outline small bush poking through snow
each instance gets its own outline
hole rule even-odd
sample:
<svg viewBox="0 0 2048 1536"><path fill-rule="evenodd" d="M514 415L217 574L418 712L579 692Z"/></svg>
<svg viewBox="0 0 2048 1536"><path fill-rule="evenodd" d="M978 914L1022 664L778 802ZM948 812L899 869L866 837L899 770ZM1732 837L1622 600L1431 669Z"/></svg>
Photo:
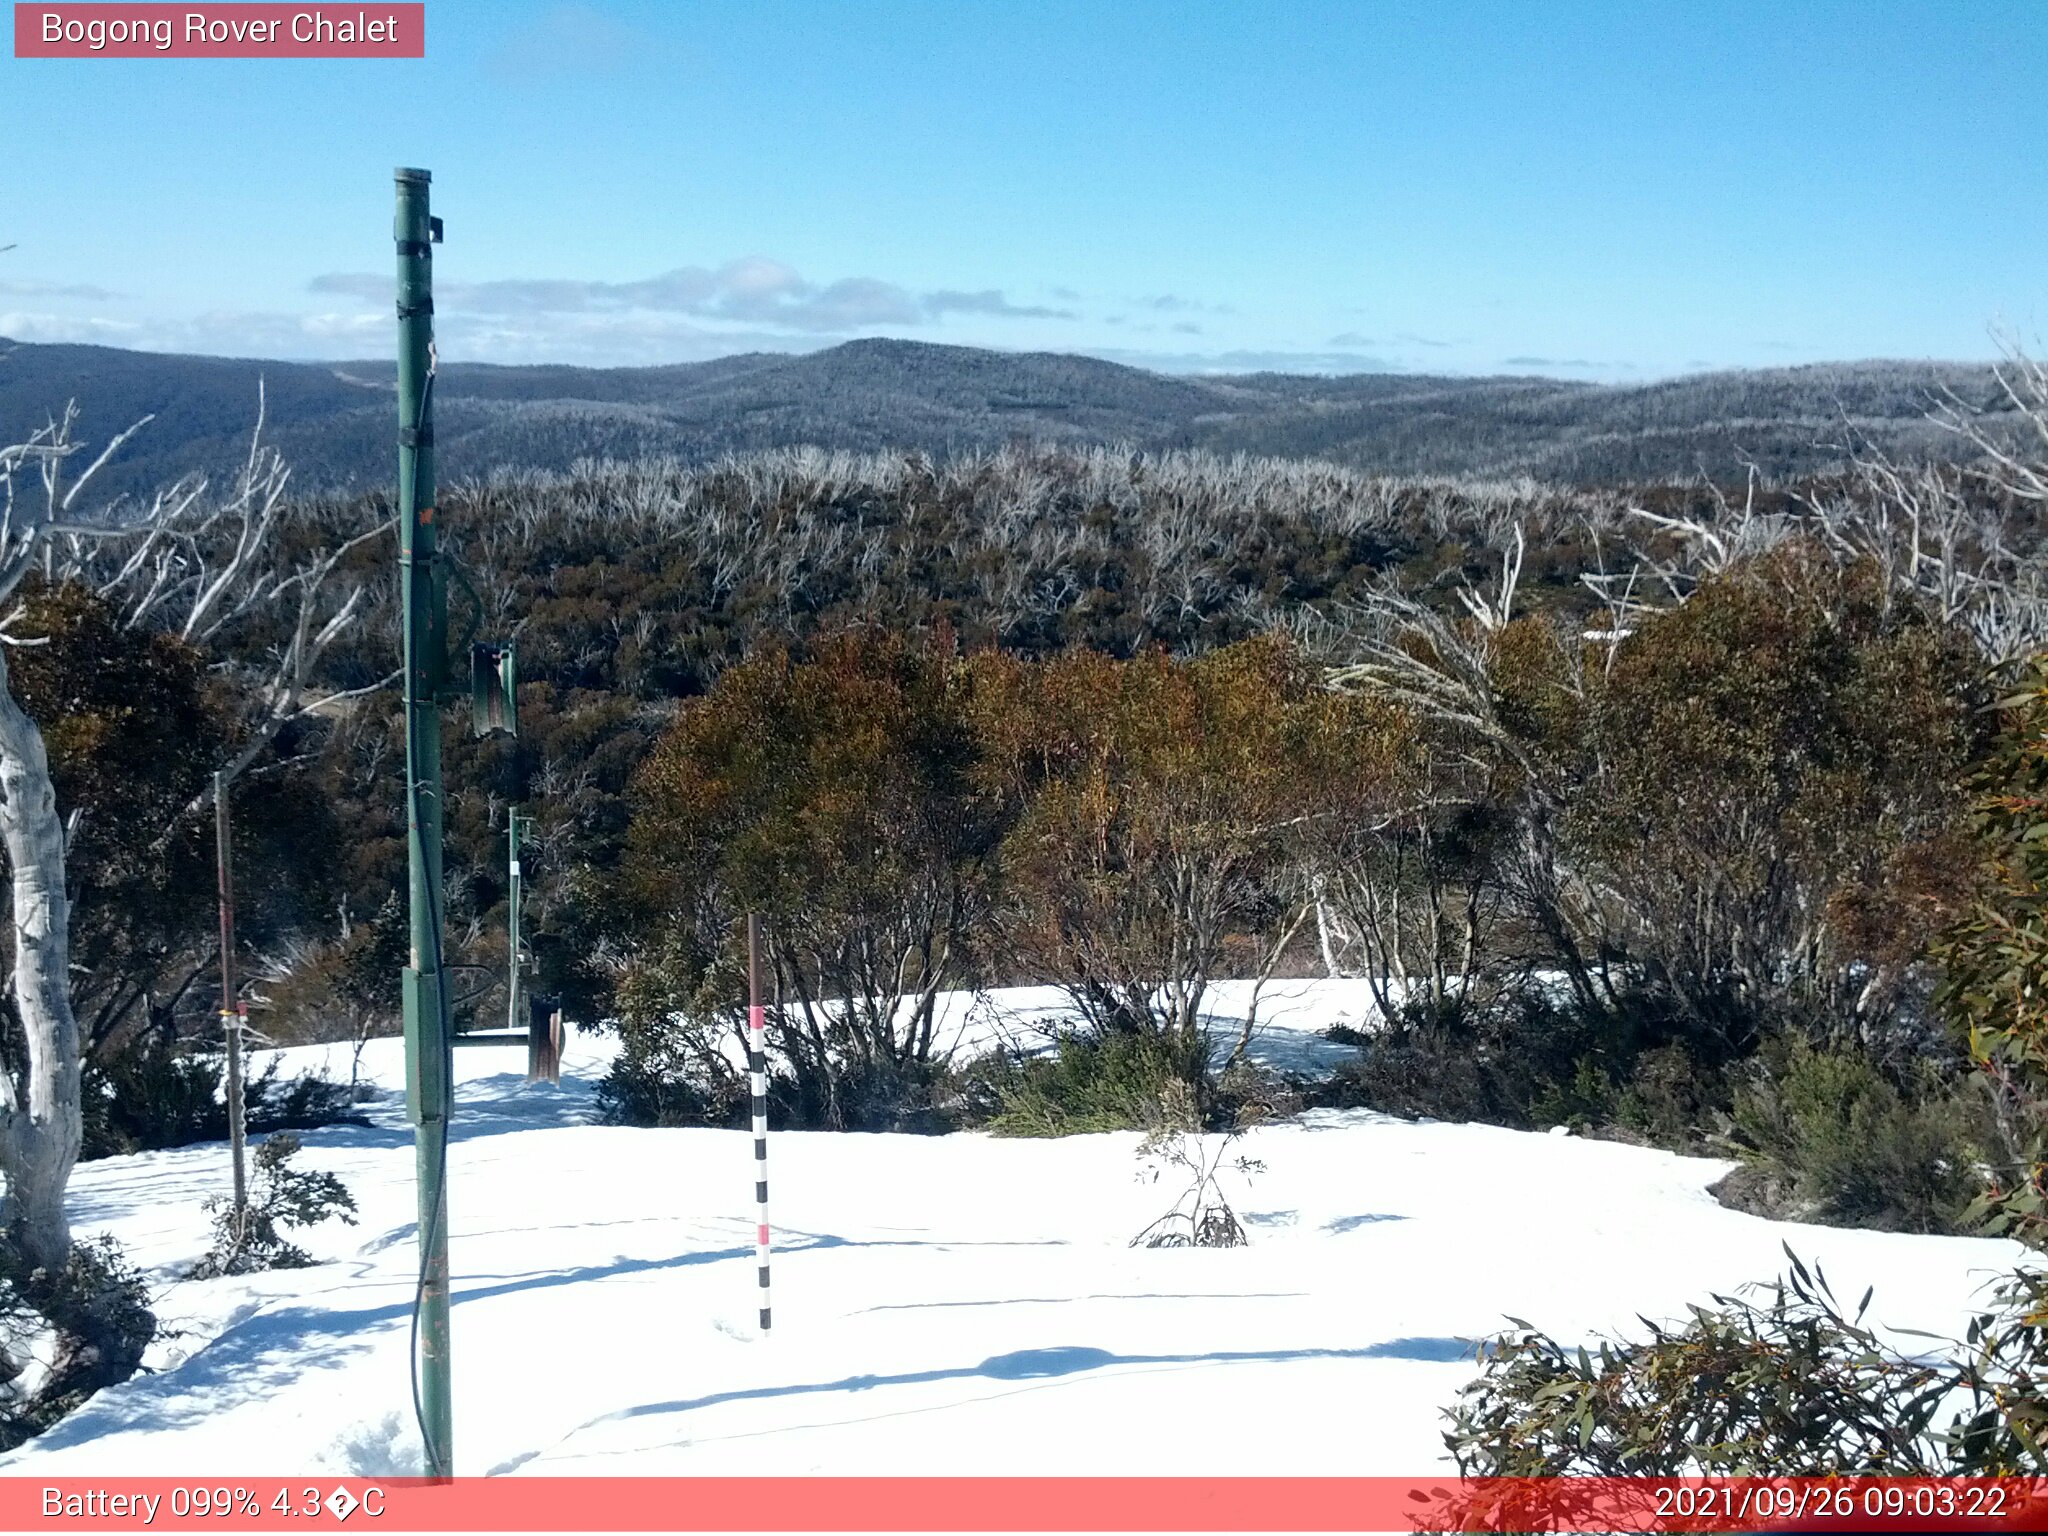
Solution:
<svg viewBox="0 0 2048 1536"><path fill-rule="evenodd" d="M1171 1209L1151 1223L1131 1241L1131 1247L1244 1247L1249 1241L1218 1182L1230 1149L1242 1133L1232 1132L1218 1139L1212 1154L1207 1137L1164 1126L1150 1133L1139 1147L1139 1158L1149 1165L1139 1176L1152 1182L1187 1182ZM1264 1171L1263 1163L1240 1154L1227 1166L1247 1178Z"/></svg>
<svg viewBox="0 0 2048 1536"><path fill-rule="evenodd" d="M290 1161L302 1148L297 1136L281 1132L266 1139L253 1154L254 1184L247 1207L238 1212L226 1198L209 1201L208 1209L216 1211L214 1245L191 1271L191 1278L202 1279L273 1269L304 1268L312 1263L310 1256L283 1236L284 1227L311 1227L333 1216L352 1226L355 1221L356 1201L336 1175L293 1168Z"/></svg>

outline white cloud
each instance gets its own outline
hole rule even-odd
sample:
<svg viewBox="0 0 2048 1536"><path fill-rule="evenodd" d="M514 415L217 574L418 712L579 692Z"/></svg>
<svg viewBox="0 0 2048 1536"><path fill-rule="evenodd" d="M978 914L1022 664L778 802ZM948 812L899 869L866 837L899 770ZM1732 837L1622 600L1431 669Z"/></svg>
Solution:
<svg viewBox="0 0 2048 1536"><path fill-rule="evenodd" d="M1206 302L1168 293L1139 298L1135 302L1143 307L1164 313L1201 313L1221 315L1235 313L1231 306Z"/></svg>
<svg viewBox="0 0 2048 1536"><path fill-rule="evenodd" d="M488 316L569 317L601 313L674 314L712 321L774 327L805 335L843 334L884 326L910 327L931 324L953 313L1019 319L1067 319L1072 312L1012 303L999 289L916 292L879 278L853 277L822 284L808 280L787 263L752 255L716 268L682 267L645 279L621 282L562 279L507 279L475 283L441 282L436 290L437 311ZM391 294L390 278L343 272L314 278L311 291L378 301Z"/></svg>
<svg viewBox="0 0 2048 1536"><path fill-rule="evenodd" d="M1518 355L1501 359L1501 366L1514 369L1530 369L1544 371L1596 371L1630 366L1625 364L1612 364L1579 359L1561 359L1542 356Z"/></svg>
<svg viewBox="0 0 2048 1536"><path fill-rule="evenodd" d="M104 301L116 298L114 293L91 285L75 284L62 284L36 280L0 279L0 296L30 298Z"/></svg>
<svg viewBox="0 0 2048 1536"><path fill-rule="evenodd" d="M131 338L142 330L136 323L103 316L77 317L30 311L0 311L0 335L24 342L64 342L112 345L137 345Z"/></svg>
<svg viewBox="0 0 2048 1536"><path fill-rule="evenodd" d="M976 292L941 290L923 294L923 304L929 314L937 316L953 312L1011 318L1046 319L1075 319L1074 311L1041 306L1019 305L1011 302L998 290L990 289Z"/></svg>

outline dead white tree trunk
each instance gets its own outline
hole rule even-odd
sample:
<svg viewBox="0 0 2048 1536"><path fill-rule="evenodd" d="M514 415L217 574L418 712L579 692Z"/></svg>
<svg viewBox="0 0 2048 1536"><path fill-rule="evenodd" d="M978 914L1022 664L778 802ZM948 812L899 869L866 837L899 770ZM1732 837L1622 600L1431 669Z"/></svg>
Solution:
<svg viewBox="0 0 2048 1536"><path fill-rule="evenodd" d="M0 447L0 606L38 566L52 583L76 579L123 608L128 626L163 628L195 642L210 639L241 616L294 601L297 617L230 775L248 764L288 719L302 712L309 666L360 614L360 588L333 603L321 595L346 554L381 527L293 564L278 551L286 468L260 442L261 405L247 463L225 497L208 500L203 479L187 478L142 504L117 503L89 517L73 515L83 489L138 425L114 437L80 477L65 484L63 468L81 446L72 439L75 408L20 443ZM0 841L9 867L13 929L13 999L25 1046L24 1062L0 1084L0 1174L6 1182L3 1228L29 1269L61 1270L71 1252L63 1198L82 1140L80 1039L69 993L69 907L65 872L66 836L41 731L9 692L3 646L36 642L7 634L20 608L0 617ZM22 486L32 466L42 494Z"/></svg>
<svg viewBox="0 0 2048 1536"><path fill-rule="evenodd" d="M23 1267L55 1274L64 1267L71 1249L63 1196L81 1147L80 1046L69 990L69 906L65 874L66 837L41 731L10 693L4 656L0 656L0 841L9 865L13 938L13 995L25 1057L0 1088L0 1174L6 1181L3 1227ZM78 449L70 435L76 410L67 410L62 422L51 422L23 443L0 447L0 603L4 603L51 545L51 533L125 432L68 488L61 486L63 463ZM30 464L40 471L42 497L17 496L17 478ZM184 494L182 486L155 503L158 511ZM80 538L103 537L106 529L80 529Z"/></svg>
<svg viewBox="0 0 2048 1536"><path fill-rule="evenodd" d="M13 992L26 1043L26 1061L18 1080L5 1083L5 1116L0 1118L0 1173L6 1181L6 1233L27 1267L55 1272L63 1268L71 1247L63 1197L82 1144L79 1035L69 996L68 959L69 907L65 881L65 838L42 735L8 690L4 652L0 652L0 833L10 870L14 953Z"/></svg>

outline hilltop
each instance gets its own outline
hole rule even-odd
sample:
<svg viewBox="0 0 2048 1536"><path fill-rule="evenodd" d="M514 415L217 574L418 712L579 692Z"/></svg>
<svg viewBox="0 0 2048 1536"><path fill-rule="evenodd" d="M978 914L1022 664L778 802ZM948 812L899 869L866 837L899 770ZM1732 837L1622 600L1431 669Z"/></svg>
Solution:
<svg viewBox="0 0 2048 1536"><path fill-rule="evenodd" d="M1988 405L1994 384L1984 366L1877 362L1696 375L1644 385L1600 385L1533 377L1443 377L1399 374L1172 376L1074 354L1013 353L870 338L807 354L745 354L700 363L612 369L450 363L436 381L436 409L443 481L510 469L566 470L580 459L709 458L728 452L808 444L846 450L975 451L1022 439L1326 459L1375 473L1535 478L1562 484L1740 476L1749 461L1774 474L1810 473L1834 465L1851 434L1902 456L1947 451L1951 442L1925 418L1945 390ZM76 399L82 435L96 443L147 413L156 418L106 473L109 488L137 490L194 469L220 470L243 453L261 381L267 395L269 431L304 489L365 490L388 479L393 451L393 366L388 362L305 363L219 358L0 341L0 422L16 433Z"/></svg>

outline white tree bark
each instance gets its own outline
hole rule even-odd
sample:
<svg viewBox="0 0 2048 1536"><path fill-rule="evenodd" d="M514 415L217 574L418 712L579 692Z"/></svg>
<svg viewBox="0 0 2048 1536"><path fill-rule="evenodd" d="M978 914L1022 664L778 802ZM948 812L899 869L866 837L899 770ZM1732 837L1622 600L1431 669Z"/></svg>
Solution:
<svg viewBox="0 0 2048 1536"><path fill-rule="evenodd" d="M136 427L115 436L81 476L64 486L61 471L80 448L71 436L75 408L18 444L0 445L0 604L39 562L50 581L83 581L101 597L123 603L125 624L169 629L187 639L205 641L240 616L297 597L297 620L252 732L254 742L231 767L243 768L302 706L311 661L357 620L361 591L353 591L330 612L321 592L345 555L383 526L292 565L280 565L278 530L287 472L275 453L260 446L261 407L246 467L225 501L207 501L203 479L187 478L123 517L118 507L81 522L70 517L82 490ZM82 1143L81 1044L69 993L69 908L65 869L67 842L41 731L9 692L4 643L0 645L0 844L9 868L13 930L13 998L26 1049L21 1063L0 1082L0 1173L6 1185L0 1225L28 1269L62 1270L71 1250L63 1198ZM41 497L17 492L29 468L40 470ZM19 612L0 617L0 643Z"/></svg>
<svg viewBox="0 0 2048 1536"><path fill-rule="evenodd" d="M0 837L10 870L14 952L13 995L26 1043L26 1061L18 1082L8 1082L0 1125L0 1173L6 1178L5 1225L8 1236L30 1268L61 1270L71 1248L63 1196L81 1147L80 1049L68 985L68 898L65 885L64 834L41 732L8 691L4 651L0 649Z"/></svg>

